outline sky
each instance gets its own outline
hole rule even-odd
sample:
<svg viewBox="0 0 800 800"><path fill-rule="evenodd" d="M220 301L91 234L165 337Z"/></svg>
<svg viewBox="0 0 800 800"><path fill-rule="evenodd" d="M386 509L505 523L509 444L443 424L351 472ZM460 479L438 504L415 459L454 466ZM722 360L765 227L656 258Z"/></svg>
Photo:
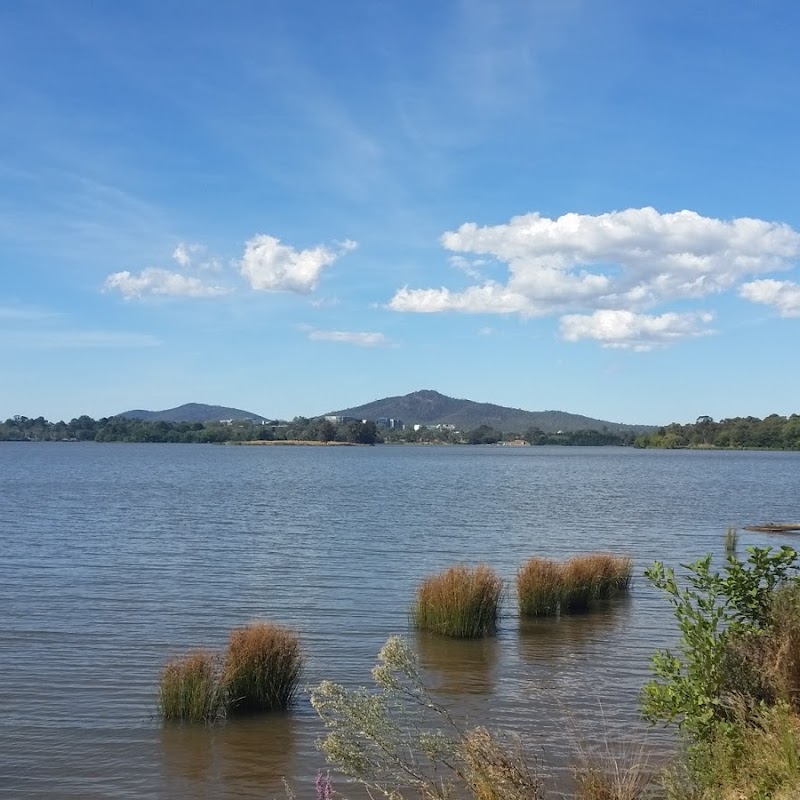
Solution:
<svg viewBox="0 0 800 800"><path fill-rule="evenodd" d="M190 402L228 405L271 417L311 416L421 389L530 410L561 410L619 422L652 424L800 412L800 48L800 3L781 1L503 0L234 0L230 2L30 0L0 7L0 416L103 417L134 408L163 409Z"/></svg>

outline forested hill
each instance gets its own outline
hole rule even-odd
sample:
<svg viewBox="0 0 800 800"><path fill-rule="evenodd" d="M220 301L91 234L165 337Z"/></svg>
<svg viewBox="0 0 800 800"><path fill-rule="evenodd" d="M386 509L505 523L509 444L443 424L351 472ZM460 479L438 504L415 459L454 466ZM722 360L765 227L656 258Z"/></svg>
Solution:
<svg viewBox="0 0 800 800"><path fill-rule="evenodd" d="M331 415L355 417L361 419L378 419L384 417L400 419L407 424L417 424L432 425L450 423L463 431L470 430L485 424L503 432L522 432L535 427L546 433L561 431L596 430L646 432L654 430L653 426L616 423L561 411L531 411L449 397L432 390L421 390L402 396L385 398L356 407L329 412Z"/></svg>
<svg viewBox="0 0 800 800"><path fill-rule="evenodd" d="M267 419L252 412L234 408L195 403L189 403L175 408L159 411L137 410L124 411L116 416L152 422L218 422L222 420L250 420L260 422Z"/></svg>

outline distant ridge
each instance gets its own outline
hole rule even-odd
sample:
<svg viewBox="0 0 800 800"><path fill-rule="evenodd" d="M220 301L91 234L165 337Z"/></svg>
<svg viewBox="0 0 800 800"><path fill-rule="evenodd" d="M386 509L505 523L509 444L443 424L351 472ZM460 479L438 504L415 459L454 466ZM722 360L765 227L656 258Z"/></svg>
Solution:
<svg viewBox="0 0 800 800"><path fill-rule="evenodd" d="M402 419L406 424L423 424L427 425L450 423L463 431L474 429L481 425L489 425L501 431L523 433L530 428L538 428L545 433L554 433L558 431L595 430L646 432L654 430L656 426L622 424L559 411L529 411L445 396L434 390L420 390L406 395L381 399L360 406L329 412L332 415L353 417L373 420L383 417Z"/></svg>
<svg viewBox="0 0 800 800"><path fill-rule="evenodd" d="M123 412L116 416L152 422L211 422L223 420L242 420L249 419L260 422L266 418L252 412L234 408L212 405L193 403L188 403L175 408L160 411L132 410Z"/></svg>

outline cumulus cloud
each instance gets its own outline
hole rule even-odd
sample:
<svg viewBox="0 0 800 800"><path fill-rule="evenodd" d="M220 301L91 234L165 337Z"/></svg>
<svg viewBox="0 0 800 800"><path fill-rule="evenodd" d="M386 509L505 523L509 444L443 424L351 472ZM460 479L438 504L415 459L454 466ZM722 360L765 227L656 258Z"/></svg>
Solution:
<svg viewBox="0 0 800 800"><path fill-rule="evenodd" d="M309 339L313 341L325 341L348 344L365 347L376 347L387 346L391 344L390 340L382 333L378 332L359 332L328 330L323 330L317 329L307 326L301 328L306 332Z"/></svg>
<svg viewBox="0 0 800 800"><path fill-rule="evenodd" d="M241 273L253 289L261 291L279 292L283 291L307 294L316 288L323 270L335 262L340 256L356 247L356 243L348 240L338 245L335 249L320 245L313 248L298 250L269 235L256 235L247 242L240 264Z"/></svg>
<svg viewBox="0 0 800 800"><path fill-rule="evenodd" d="M149 267L136 274L126 271L122 271L108 275L103 286L106 291L118 291L127 299L140 298L152 296L190 297L194 298L219 296L228 293L228 289L221 286L207 285L198 278L158 268Z"/></svg>
<svg viewBox="0 0 800 800"><path fill-rule="evenodd" d="M568 341L574 342L584 339L592 339L600 342L603 347L644 351L666 346L680 340L707 335L714 332L707 327L714 317L708 312L688 313L665 313L661 315L638 314L630 311L603 309L588 315L564 315L560 321L561 336Z"/></svg>
<svg viewBox="0 0 800 800"><path fill-rule="evenodd" d="M782 317L800 317L800 284L789 281L780 281L772 279L762 279L743 284L740 288L740 296L752 302L774 306Z"/></svg>
<svg viewBox="0 0 800 800"><path fill-rule="evenodd" d="M657 332L659 344L692 334L703 315L667 314L646 316L643 312L671 302L697 299L735 288L744 279L790 268L800 255L800 233L785 224L750 218L720 220L686 210L665 214L650 207L592 215L570 213L551 219L536 212L512 218L508 223L486 227L469 222L443 235L440 243L452 254L449 261L475 281L465 288L398 288L387 307L399 312L436 313L448 311L488 314L517 314L525 316L567 315L561 329L565 336L585 329L601 331L606 324L631 326L619 342L613 337L606 340L606 346L632 347L630 337L640 336L644 350L653 347ZM507 265L506 280L484 280L470 273L482 259ZM790 285L780 287L781 313L788 316L797 305ZM778 292L768 281L767 285L754 292ZM579 337L602 338L586 332Z"/></svg>
<svg viewBox="0 0 800 800"><path fill-rule="evenodd" d="M480 227L471 222L443 235L441 244L453 253L492 257L508 264L508 280L504 286L489 282L460 291L402 288L389 304L393 309L407 311L453 310L488 313L517 313L541 315L583 308L646 308L669 300L700 297L730 288L743 277L788 268L800 254L800 233L784 224L743 217L729 221L701 216L691 210L662 214L650 207L596 215L566 214L553 220L536 213L515 217L507 224ZM491 305L477 301L488 292L494 297ZM502 295L509 299L507 306L497 301Z"/></svg>

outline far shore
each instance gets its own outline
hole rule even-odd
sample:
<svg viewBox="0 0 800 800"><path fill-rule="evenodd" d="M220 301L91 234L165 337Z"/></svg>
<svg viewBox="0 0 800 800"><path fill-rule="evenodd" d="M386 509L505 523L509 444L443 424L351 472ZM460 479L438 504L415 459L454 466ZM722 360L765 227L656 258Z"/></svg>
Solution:
<svg viewBox="0 0 800 800"><path fill-rule="evenodd" d="M331 441L327 442L311 440L302 440L291 439L287 440L261 440L229 441L225 444L252 446L266 446L270 445L279 446L344 446L348 447L359 446L367 446L356 443Z"/></svg>

